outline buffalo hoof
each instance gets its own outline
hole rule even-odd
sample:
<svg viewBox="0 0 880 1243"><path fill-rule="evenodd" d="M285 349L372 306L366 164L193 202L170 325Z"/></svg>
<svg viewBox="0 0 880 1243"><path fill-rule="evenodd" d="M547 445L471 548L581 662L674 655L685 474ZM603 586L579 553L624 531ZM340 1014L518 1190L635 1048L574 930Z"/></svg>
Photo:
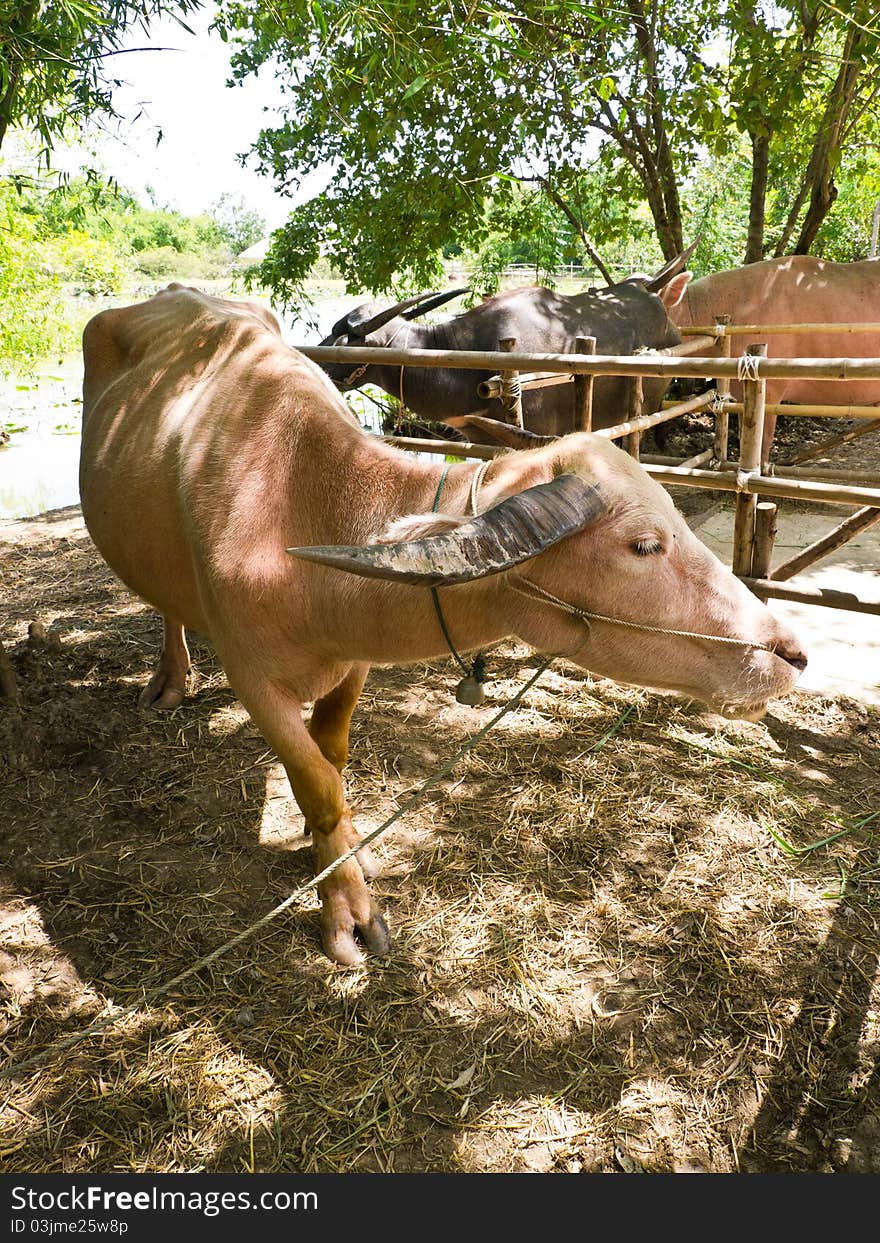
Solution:
<svg viewBox="0 0 880 1243"><path fill-rule="evenodd" d="M335 895L335 900L324 900L321 923L321 935L324 951L331 960L343 966L357 966L363 964L365 957L355 938L356 933L370 954L380 957L387 956L390 951L391 940L387 924L375 904L370 901L368 909L358 913L345 903L339 901L340 895Z"/></svg>
<svg viewBox="0 0 880 1243"><path fill-rule="evenodd" d="M151 679L140 695L138 701L139 707L143 710L152 710L171 711L181 704L186 695L185 689L170 684L169 675L159 670Z"/></svg>

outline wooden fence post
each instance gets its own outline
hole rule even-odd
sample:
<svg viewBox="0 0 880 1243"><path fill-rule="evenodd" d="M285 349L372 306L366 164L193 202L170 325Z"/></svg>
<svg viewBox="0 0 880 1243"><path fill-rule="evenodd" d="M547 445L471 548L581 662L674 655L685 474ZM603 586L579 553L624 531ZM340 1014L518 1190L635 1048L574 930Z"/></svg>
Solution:
<svg viewBox="0 0 880 1243"><path fill-rule="evenodd" d="M511 416L510 421L519 428L523 428L522 397L519 379L519 373L515 371L500 371L501 387L501 401L505 412ZM517 342L516 338L498 339L499 351L510 353L515 351Z"/></svg>
<svg viewBox="0 0 880 1243"><path fill-rule="evenodd" d="M714 441L714 460L720 463L728 457L729 414L726 408L719 408L715 414ZM715 384L719 403L730 396L731 384L729 377L715 378ZM725 331L720 335L719 357L727 359L731 358L731 338ZM715 319L716 329L722 327L726 330L730 322L731 315L717 315Z"/></svg>
<svg viewBox="0 0 880 1243"><path fill-rule="evenodd" d="M643 402L643 384L641 375L632 376L627 387L628 394L627 405L628 409L627 420L633 420L639 418L642 412ZM638 461L640 456L641 430L635 430L626 436L624 444L627 453Z"/></svg>
<svg viewBox="0 0 880 1243"><path fill-rule="evenodd" d="M750 376L750 369L746 367L743 382L743 412L740 418L740 441L739 476L757 475L760 470L766 388L766 381ZM737 490L735 515L732 570L739 576L750 576L754 552L755 520L757 497L754 493ZM767 344L748 345L745 358L766 358Z"/></svg>
<svg viewBox="0 0 880 1243"><path fill-rule="evenodd" d="M594 379L593 375L574 375L574 390L573 431L592 431L592 410ZM596 351L596 337L577 337L575 344L575 354L594 355Z"/></svg>
<svg viewBox="0 0 880 1243"><path fill-rule="evenodd" d="M755 533L751 575L756 578L768 578L777 528L776 522L777 514L777 504L769 501L758 501L755 514Z"/></svg>

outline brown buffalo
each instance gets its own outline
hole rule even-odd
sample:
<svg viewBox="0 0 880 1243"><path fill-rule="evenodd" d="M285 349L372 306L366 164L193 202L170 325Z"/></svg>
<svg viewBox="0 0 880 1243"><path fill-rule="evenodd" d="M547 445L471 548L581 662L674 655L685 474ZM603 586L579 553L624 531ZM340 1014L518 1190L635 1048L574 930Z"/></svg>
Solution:
<svg viewBox="0 0 880 1243"><path fill-rule="evenodd" d="M678 691L728 713L754 718L794 684L806 661L797 638L696 539L663 491L634 461L602 437L580 434L484 465L452 464L443 484L441 512L431 512L443 468L394 449L359 428L324 372L283 343L272 314L248 304L224 301L174 284L142 304L101 312L84 329L84 411L80 485L84 517L99 551L130 588L165 615L163 655L141 701L166 709L181 704L189 665L184 626L208 635L237 695L283 763L313 839L319 869L359 841L340 777L347 758L349 723L370 665L423 661L447 651L427 584L439 585L447 627L462 652L512 637L619 681ZM330 957L347 964L361 959L355 933L375 952L385 952L389 935L364 883L374 864L366 850L321 884L323 942ZM302 708L314 704L307 728Z"/></svg>

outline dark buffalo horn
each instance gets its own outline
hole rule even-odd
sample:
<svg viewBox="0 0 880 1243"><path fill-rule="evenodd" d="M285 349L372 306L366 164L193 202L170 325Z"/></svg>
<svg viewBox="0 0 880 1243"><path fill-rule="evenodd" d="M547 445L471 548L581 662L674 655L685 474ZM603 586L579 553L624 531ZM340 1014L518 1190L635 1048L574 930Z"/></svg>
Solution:
<svg viewBox="0 0 880 1243"><path fill-rule="evenodd" d="M431 586L443 586L466 582L500 573L540 554L552 545L586 527L607 509L597 488L577 476L568 474L518 493L455 529L414 541L362 546L324 546L287 548L292 555L363 576Z"/></svg>
<svg viewBox="0 0 880 1243"><path fill-rule="evenodd" d="M498 420L482 416L466 416L463 421L465 427L473 427L482 431L499 443L517 449L528 449L555 442L559 437L542 435Z"/></svg>
<svg viewBox="0 0 880 1243"><path fill-rule="evenodd" d="M666 263L654 276L644 283L644 288L650 292L656 292L663 288L669 281L683 269L693 254L701 239L701 235L698 235L688 248L676 257Z"/></svg>
<svg viewBox="0 0 880 1243"><path fill-rule="evenodd" d="M429 312L462 295L471 291L469 286L448 291L438 292L402 315L404 319L411 320Z"/></svg>
<svg viewBox="0 0 880 1243"><path fill-rule="evenodd" d="M399 302L364 320L357 320L356 311L352 312L347 319L348 331L351 335L364 338L377 330L408 309L433 296L432 291L423 292Z"/></svg>

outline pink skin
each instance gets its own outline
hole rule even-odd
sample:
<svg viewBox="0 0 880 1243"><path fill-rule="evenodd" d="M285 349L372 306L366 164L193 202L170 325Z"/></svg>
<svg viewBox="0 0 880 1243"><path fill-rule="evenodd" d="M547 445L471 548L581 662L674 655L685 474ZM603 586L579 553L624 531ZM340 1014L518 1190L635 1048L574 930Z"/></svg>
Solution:
<svg viewBox="0 0 880 1243"><path fill-rule="evenodd" d="M288 546L369 543L390 524L414 513L423 530L444 519L431 513L441 467L403 454L360 431L325 375L282 342L271 315L173 286L145 303L98 314L85 330L84 424L80 489L87 526L102 555L130 588L166 615L164 655L144 698L162 708L180 703L188 661L183 632L189 626L209 637L237 695L283 763L313 839L319 869L359 841L342 783L351 716L370 663L399 664L437 657L447 650L426 588L348 574L288 556ZM518 635L541 650L565 653L582 666L620 681L671 689L748 717L791 689L805 660L797 638L743 587L689 531L666 494L632 459L602 438L582 434L494 461L479 490L480 509L562 474L576 474L599 488L607 509L601 518L517 569L575 606L660 626L737 638L772 650L630 632L596 622L590 632L561 610L517 595L506 572L442 590L446 621L462 651ZM347 965L362 960L356 934L377 954L388 949L388 932L364 882L371 860L349 861L321 886L323 941L329 956ZM450 468L441 497L448 524L467 512L475 466L461 463ZM308 729L302 711L314 703Z"/></svg>
<svg viewBox="0 0 880 1243"><path fill-rule="evenodd" d="M732 324L880 323L880 263L874 259L839 264L807 256L788 256L711 274L690 283L682 300L669 311L678 328L711 325L717 315L730 314ZM758 331L750 337L737 336L732 339L733 356L743 353L748 344L766 342L770 358L874 357L877 353L876 333L832 334L813 331L774 335ZM880 380L828 381L805 379L768 380L765 395L768 405L786 401L813 404L880 404ZM766 415L763 460L768 461L775 431L776 415ZM733 382L733 397L741 401L741 386Z"/></svg>

